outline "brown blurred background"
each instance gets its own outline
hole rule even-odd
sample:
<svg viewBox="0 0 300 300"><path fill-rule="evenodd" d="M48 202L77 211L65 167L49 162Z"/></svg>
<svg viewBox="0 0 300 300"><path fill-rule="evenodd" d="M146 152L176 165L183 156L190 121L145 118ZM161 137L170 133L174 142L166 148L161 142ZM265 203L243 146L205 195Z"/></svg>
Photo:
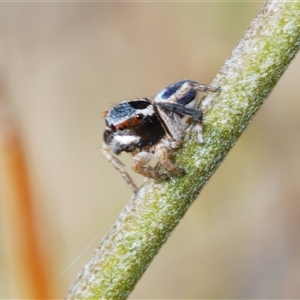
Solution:
<svg viewBox="0 0 300 300"><path fill-rule="evenodd" d="M121 100L144 96L151 97L172 82L186 78L209 84L245 31L263 3L238 2L201 3L0 3L0 109L2 142L0 208L0 298L64 297L70 285L132 193L121 177L103 158L100 153L104 123L102 112ZM300 164L299 72L300 56L294 60L262 108L162 249L132 293L129 299L246 298L300 298L300 186L299 182ZM28 180L28 188L19 193L29 202L24 207L11 199L16 187L8 179L13 168L8 163L12 145L21 152L25 169L19 183ZM46 292L37 294L36 279L28 279L30 271L35 268L37 278L44 278L38 287ZM93 239L92 244L66 272L61 275ZM27 227L35 233L31 241L22 230ZM30 248L35 243L35 248L24 258L24 249ZM19 143L11 143L12 136L19 138ZM129 156L123 155L121 160L130 161ZM30 266L31 257L39 259ZM134 175L135 180L142 183L142 178Z"/></svg>

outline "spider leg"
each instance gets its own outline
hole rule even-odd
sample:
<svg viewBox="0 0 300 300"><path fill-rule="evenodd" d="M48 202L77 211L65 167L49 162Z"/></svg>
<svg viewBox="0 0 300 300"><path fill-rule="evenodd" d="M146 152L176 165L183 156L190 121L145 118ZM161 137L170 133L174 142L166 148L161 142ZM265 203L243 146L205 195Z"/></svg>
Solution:
<svg viewBox="0 0 300 300"><path fill-rule="evenodd" d="M144 151L137 153L132 159L132 167L134 171L146 177L154 179L168 179L168 175L164 173L160 173L147 164L150 161L151 157L150 153L145 151Z"/></svg>
<svg viewBox="0 0 300 300"><path fill-rule="evenodd" d="M160 94L155 99L156 105L161 108L161 111L165 110L182 116L187 116L192 119L196 122L195 129L197 133L198 142L203 143L204 141L202 133L202 124L203 114L201 110L194 108L199 105L200 100L197 96L197 91L210 92L219 92L221 87L216 87L199 83L195 81L187 80L176 90L176 92L166 99L160 98Z"/></svg>
<svg viewBox="0 0 300 300"><path fill-rule="evenodd" d="M172 102L160 102L156 105L163 109L167 110L173 113L184 116L188 116L196 122L195 129L197 133L198 143L203 143L204 141L202 133L203 132L202 128L202 124L203 114L201 110L197 109L190 108L180 104Z"/></svg>
<svg viewBox="0 0 300 300"><path fill-rule="evenodd" d="M175 174L184 174L185 172L183 169L177 166L169 160L167 148L162 144L158 144L155 149L155 156L159 161L162 166L169 172Z"/></svg>
<svg viewBox="0 0 300 300"><path fill-rule="evenodd" d="M103 155L107 160L107 161L111 163L116 170L119 171L122 176L126 182L133 190L133 191L137 191L138 188L137 187L130 176L126 171L126 169L125 167L120 160L113 156L110 152L108 146L104 143L102 146L101 151Z"/></svg>
<svg viewBox="0 0 300 300"><path fill-rule="evenodd" d="M220 91L220 87L213 86L197 83L199 82L194 81L190 81L188 82L187 82L190 87L188 89L192 88L198 90L196 91L211 92L218 92Z"/></svg>

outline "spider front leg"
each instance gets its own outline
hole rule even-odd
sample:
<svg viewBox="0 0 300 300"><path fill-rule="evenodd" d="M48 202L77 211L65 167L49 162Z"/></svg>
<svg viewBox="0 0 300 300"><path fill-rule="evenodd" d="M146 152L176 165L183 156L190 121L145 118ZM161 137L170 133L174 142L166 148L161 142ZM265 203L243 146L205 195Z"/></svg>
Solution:
<svg viewBox="0 0 300 300"><path fill-rule="evenodd" d="M159 161L162 166L169 172L175 174L182 175L186 172L183 169L177 166L172 162L170 161L167 149L163 144L158 144L155 148L155 156Z"/></svg>
<svg viewBox="0 0 300 300"><path fill-rule="evenodd" d="M137 153L132 159L132 167L134 171L146 177L154 179L167 179L168 175L165 173L160 173L147 164L150 161L151 157L150 153L145 151L144 151Z"/></svg>
<svg viewBox="0 0 300 300"><path fill-rule="evenodd" d="M104 143L101 149L101 151L103 155L113 166L117 171L119 171L122 176L128 185L132 188L134 192L137 191L138 188L137 187L130 176L126 171L126 169L122 162L111 154L109 150L109 147Z"/></svg>

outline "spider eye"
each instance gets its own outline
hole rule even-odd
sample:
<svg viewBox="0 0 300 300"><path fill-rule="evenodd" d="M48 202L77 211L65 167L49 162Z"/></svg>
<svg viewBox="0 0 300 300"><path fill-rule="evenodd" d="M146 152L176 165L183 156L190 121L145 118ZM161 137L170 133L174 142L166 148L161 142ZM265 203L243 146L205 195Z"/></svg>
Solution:
<svg viewBox="0 0 300 300"><path fill-rule="evenodd" d="M143 118L143 115L142 114L138 114L135 116L136 120L139 120Z"/></svg>
<svg viewBox="0 0 300 300"><path fill-rule="evenodd" d="M129 104L132 108L137 109L143 109L147 108L150 104L149 100L145 99L138 99L140 100L136 100L128 102L128 106Z"/></svg>

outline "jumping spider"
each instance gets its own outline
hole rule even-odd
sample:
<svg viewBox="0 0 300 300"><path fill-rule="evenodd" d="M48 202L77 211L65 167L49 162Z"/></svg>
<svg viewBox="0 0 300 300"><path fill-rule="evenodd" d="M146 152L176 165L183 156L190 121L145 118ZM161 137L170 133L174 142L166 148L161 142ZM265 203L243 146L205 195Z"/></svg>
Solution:
<svg viewBox="0 0 300 300"><path fill-rule="evenodd" d="M199 143L203 143L202 130L202 111L196 108L199 104L199 100L197 96L199 91L208 92L217 92L220 88L198 83L190 80L183 80L171 85L164 89L152 100L145 98L141 98L129 101L123 101L105 113L106 128L104 134L104 143L101 150L104 156L121 174L129 186L136 192L137 187L127 172L124 166L119 159L112 155L110 151L117 155L123 151L132 153L132 167L134 171L146 177L156 179L166 179L170 176L166 173L160 173L147 164L153 156L155 157L167 172L175 174L184 174L184 170L170 161L168 155L169 149L175 149L179 147L188 124L187 119L194 120Z"/></svg>

